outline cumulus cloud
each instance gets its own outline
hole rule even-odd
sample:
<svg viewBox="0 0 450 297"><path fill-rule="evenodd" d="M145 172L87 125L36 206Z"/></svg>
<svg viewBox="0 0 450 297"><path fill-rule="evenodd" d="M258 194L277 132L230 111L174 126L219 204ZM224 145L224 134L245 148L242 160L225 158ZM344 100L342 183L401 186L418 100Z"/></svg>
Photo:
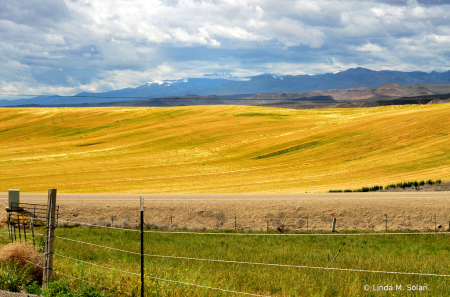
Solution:
<svg viewBox="0 0 450 297"><path fill-rule="evenodd" d="M68 94L83 91L96 91L137 86L150 80L200 76L204 73L227 72L245 76L268 72L287 74L298 74L332 72L358 66L379 70L383 69L441 71L450 69L446 62L450 40L450 1L438 0L372 0L365 1L305 0L54 0L0 1L0 92L18 91L23 92L61 92Z"/></svg>
<svg viewBox="0 0 450 297"><path fill-rule="evenodd" d="M383 49L379 46L375 44L369 43L366 44L362 46L358 47L357 46L357 50L365 52L381 52L382 50Z"/></svg>

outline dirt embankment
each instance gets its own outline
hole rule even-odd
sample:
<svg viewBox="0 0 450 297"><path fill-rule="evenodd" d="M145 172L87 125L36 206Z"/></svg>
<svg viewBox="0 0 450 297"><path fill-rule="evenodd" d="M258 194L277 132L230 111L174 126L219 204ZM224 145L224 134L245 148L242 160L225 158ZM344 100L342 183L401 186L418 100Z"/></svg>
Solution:
<svg viewBox="0 0 450 297"><path fill-rule="evenodd" d="M220 229L233 229L244 230L254 230L279 229L295 231L304 230L330 230L332 219L337 218L337 230L383 230L387 228L393 230L434 230L438 225L442 225L441 231L448 229L450 222L450 192L427 192L411 191L407 192L342 193L284 194L175 194L171 195L153 194L145 195L145 223L157 228ZM58 194L57 203L60 207L59 220L64 221L113 225L121 227L136 227L139 220L139 194ZM21 201L29 203L46 203L46 194L33 194L21 193ZM6 205L7 193L0 193L0 202Z"/></svg>

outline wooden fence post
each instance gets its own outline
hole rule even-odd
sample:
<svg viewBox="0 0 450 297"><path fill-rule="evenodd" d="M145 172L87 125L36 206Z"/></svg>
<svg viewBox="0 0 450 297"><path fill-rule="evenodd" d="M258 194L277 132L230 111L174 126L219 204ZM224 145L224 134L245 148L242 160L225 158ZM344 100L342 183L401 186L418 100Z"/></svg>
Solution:
<svg viewBox="0 0 450 297"><path fill-rule="evenodd" d="M47 216L46 217L45 251L43 279L43 283L42 288L47 290L48 282L51 282L53 271L53 261L54 239L55 219L56 199L56 195L57 189L49 189L48 194Z"/></svg>

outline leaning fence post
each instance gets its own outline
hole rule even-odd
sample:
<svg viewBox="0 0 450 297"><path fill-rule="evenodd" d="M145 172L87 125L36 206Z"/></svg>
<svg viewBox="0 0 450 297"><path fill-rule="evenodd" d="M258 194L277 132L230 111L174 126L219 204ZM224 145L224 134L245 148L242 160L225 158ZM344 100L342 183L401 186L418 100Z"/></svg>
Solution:
<svg viewBox="0 0 450 297"><path fill-rule="evenodd" d="M9 212L8 214L7 220L8 224L8 229L9 237L13 242L12 229L11 220L11 216Z"/></svg>
<svg viewBox="0 0 450 297"><path fill-rule="evenodd" d="M35 246L35 242L34 227L33 219L34 218L30 217L30 222L32 234L33 244L33 246Z"/></svg>
<svg viewBox="0 0 450 297"><path fill-rule="evenodd" d="M56 199L56 195L57 189L49 189L48 194L47 214L46 218L45 251L43 281L42 289L47 289L47 284L51 281L53 272L53 261L54 239L55 219Z"/></svg>
<svg viewBox="0 0 450 297"><path fill-rule="evenodd" d="M144 222L144 217L143 213L144 209L144 198L142 195L140 200L141 220L140 228L141 248L141 297L144 297L144 234L143 230Z"/></svg>
<svg viewBox="0 0 450 297"><path fill-rule="evenodd" d="M18 214L17 217L17 223L19 231L19 238L20 242L22 242L21 239L21 233L20 222L20 218Z"/></svg>
<svg viewBox="0 0 450 297"><path fill-rule="evenodd" d="M22 215L22 219L24 232L24 239L26 244L27 244L26 231L26 227L24 217L24 215Z"/></svg>

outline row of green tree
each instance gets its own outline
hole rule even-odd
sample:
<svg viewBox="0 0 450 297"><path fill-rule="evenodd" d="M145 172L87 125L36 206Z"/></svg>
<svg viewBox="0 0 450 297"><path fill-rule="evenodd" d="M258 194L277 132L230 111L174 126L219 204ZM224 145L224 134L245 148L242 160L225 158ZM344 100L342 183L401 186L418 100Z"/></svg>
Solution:
<svg viewBox="0 0 450 297"><path fill-rule="evenodd" d="M394 188L402 188L402 189L414 187L420 187L426 185L431 185L440 184L442 183L441 179L436 180L432 180L430 178L427 182L423 180L419 182L417 181L404 182L395 184L391 184L387 186L383 187L378 185L370 187L364 187L357 189L333 190L329 190L330 193L347 192L371 192L375 191L388 190Z"/></svg>

